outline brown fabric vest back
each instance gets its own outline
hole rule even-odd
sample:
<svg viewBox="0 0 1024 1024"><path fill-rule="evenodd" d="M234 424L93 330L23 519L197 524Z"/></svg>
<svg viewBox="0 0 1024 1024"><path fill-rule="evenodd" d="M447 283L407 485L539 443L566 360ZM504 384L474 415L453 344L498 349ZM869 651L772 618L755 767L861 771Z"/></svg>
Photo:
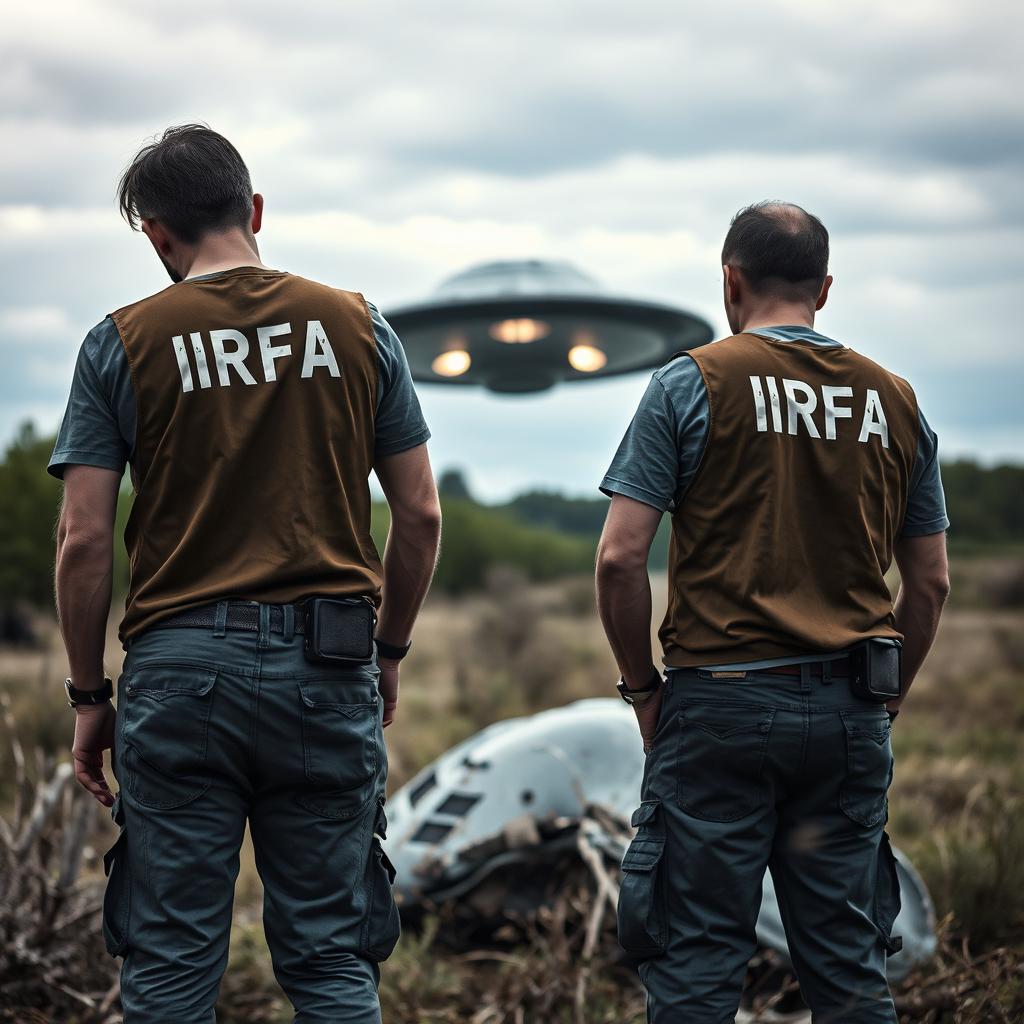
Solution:
<svg viewBox="0 0 1024 1024"><path fill-rule="evenodd" d="M136 496L124 536L131 563L131 583L120 634L124 640L174 612L229 597L284 604L313 594L379 597L381 562L370 536L370 499L367 478L372 468L378 371L375 337L364 297L276 271L239 267L214 277L183 282L112 314L127 355L139 420L131 469Z"/></svg>
<svg viewBox="0 0 1024 1024"><path fill-rule="evenodd" d="M696 667L841 650L868 636L895 637L890 594L884 579L904 517L919 428L916 400L909 384L852 350L741 334L689 352L705 380L710 412L708 441L698 474L673 515L669 567L669 606L660 633L669 667Z"/></svg>

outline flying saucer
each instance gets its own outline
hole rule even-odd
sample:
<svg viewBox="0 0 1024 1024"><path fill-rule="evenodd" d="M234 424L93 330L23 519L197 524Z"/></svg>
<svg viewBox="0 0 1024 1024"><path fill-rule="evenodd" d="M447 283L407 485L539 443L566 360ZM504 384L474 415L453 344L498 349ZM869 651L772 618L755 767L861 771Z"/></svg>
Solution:
<svg viewBox="0 0 1024 1024"><path fill-rule="evenodd" d="M521 393L544 390L558 383L590 380L662 366L675 352L705 344L713 338L711 326L699 316L673 306L614 295L569 263L537 260L495 262L474 266L446 280L428 300L386 311L387 318L403 342L416 382L482 386L494 392Z"/></svg>

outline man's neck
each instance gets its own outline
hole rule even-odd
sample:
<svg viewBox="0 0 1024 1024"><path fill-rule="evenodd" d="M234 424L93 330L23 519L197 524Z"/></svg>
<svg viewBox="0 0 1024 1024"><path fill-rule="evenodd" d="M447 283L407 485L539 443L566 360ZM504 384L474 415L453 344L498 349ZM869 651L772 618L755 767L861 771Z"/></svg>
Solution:
<svg viewBox="0 0 1024 1024"><path fill-rule="evenodd" d="M813 329L815 320L814 311L808 309L807 305L786 303L775 303L756 308L743 316L740 326L740 333L755 327L796 326L803 326Z"/></svg>
<svg viewBox="0 0 1024 1024"><path fill-rule="evenodd" d="M243 267L254 267L268 269L261 261L258 249L240 232L228 232L221 234L211 235L204 238L196 249L195 256L184 279L186 279Z"/></svg>

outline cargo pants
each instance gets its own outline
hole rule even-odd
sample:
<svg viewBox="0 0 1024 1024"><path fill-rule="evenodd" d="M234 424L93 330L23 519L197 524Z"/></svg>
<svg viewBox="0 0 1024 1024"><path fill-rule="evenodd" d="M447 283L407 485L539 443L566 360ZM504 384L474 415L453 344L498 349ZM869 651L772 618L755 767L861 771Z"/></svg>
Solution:
<svg viewBox="0 0 1024 1024"><path fill-rule="evenodd" d="M884 706L855 698L845 678L795 677L749 672L744 679L716 679L696 670L670 671L655 739L646 764L640 806L632 820L637 834L625 854L619 908L619 943L640 962L639 972L648 994L647 1017L650 1024L733 1024L748 963L756 949L755 932L765 869L771 870L796 976L816 1024L897 1024L886 978L886 956L900 947L890 933L900 907L895 861L884 829L892 767L889 718Z"/></svg>
<svg viewBox="0 0 1024 1024"><path fill-rule="evenodd" d="M263 920L275 976L294 1007L298 1024L380 1024L378 962L390 955L400 929L391 889L393 872L379 841L386 829L383 800L387 766L376 665L340 669L310 664L303 656L303 636L293 634L293 610L284 609L282 632L270 632L270 605L260 605L258 633L219 627L151 628L130 643L119 682L114 767L119 790L112 813L121 833L105 859L108 875L102 924L109 953L122 957L121 992L126 1024L204 1024L215 1021L214 1007L227 959L240 846L248 820L264 893Z"/></svg>

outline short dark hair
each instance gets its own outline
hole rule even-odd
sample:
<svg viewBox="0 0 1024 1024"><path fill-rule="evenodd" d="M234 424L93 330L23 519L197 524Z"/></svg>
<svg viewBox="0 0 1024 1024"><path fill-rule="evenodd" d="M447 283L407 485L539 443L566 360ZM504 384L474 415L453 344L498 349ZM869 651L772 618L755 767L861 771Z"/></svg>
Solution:
<svg viewBox="0 0 1024 1024"><path fill-rule="evenodd" d="M138 229L140 219L152 219L160 222L182 241L191 244L208 232L248 224L252 214L252 188L249 172L237 149L225 138L202 123L169 127L157 138L140 149L122 175L118 188L118 202L121 213L132 228Z"/></svg>
<svg viewBox="0 0 1024 1024"><path fill-rule="evenodd" d="M819 219L796 205L777 201L763 201L739 210L732 221L722 249L722 264L739 268L752 289L759 293L783 292L817 297L828 271L829 239L827 230Z"/></svg>

